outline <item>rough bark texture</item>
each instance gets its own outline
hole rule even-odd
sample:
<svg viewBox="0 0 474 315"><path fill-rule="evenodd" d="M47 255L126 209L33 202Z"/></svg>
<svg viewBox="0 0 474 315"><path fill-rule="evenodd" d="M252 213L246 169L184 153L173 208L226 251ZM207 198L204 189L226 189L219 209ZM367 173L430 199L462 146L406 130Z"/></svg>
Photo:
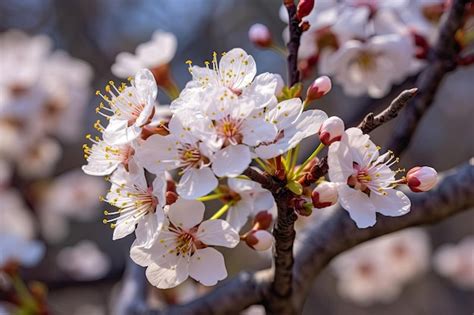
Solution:
<svg viewBox="0 0 474 315"><path fill-rule="evenodd" d="M474 207L474 166L472 161L442 174L438 186L433 190L427 193L408 193L412 203L411 212L405 216L394 218L382 216L378 216L377 223L374 227L363 229L358 229L346 212L340 209L318 225L311 228L298 243L295 250L295 256L292 305L299 312L304 305L304 301L315 278L335 256L355 246L371 239L409 227L435 223ZM268 296L272 293L273 270L269 269L253 273L242 273L237 277L219 286L208 294L187 304L171 307L162 311L150 310L134 312L130 314L162 315L167 314L234 314L254 304L264 304L268 302Z"/></svg>
<svg viewBox="0 0 474 315"><path fill-rule="evenodd" d="M297 19L296 14L297 9L293 1L286 1L285 5L287 9L289 18L289 26L290 38L287 44L288 54L287 60L288 68L288 79L290 87L299 82L300 80L300 73L298 69L298 53L302 31L299 25L300 21Z"/></svg>

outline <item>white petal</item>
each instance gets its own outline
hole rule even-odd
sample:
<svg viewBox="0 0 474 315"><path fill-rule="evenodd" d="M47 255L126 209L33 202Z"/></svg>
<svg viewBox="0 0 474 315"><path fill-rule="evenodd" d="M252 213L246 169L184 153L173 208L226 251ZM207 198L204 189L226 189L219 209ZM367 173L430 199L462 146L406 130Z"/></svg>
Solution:
<svg viewBox="0 0 474 315"><path fill-rule="evenodd" d="M227 277L227 273L226 269L223 255L215 249L207 247L203 249L197 250L195 254L191 258L191 262L189 268L189 275L193 278L198 281L202 284L206 286L210 286L215 285L219 281L224 279Z"/></svg>
<svg viewBox="0 0 474 315"><path fill-rule="evenodd" d="M160 174L165 170L170 170L179 166L179 159L176 144L176 139L172 136L154 135L150 137L137 149L135 157L139 164L144 166L149 172L156 174Z"/></svg>
<svg viewBox="0 0 474 315"><path fill-rule="evenodd" d="M134 79L134 83L137 90L141 97L145 101L150 101L148 100L155 101L157 94L157 87L155 79L151 71L147 69L140 69L136 74Z"/></svg>
<svg viewBox="0 0 474 315"><path fill-rule="evenodd" d="M169 207L168 216L171 222L175 225L185 229L189 229L195 226L200 223L203 219L205 208L204 204L202 202L195 200L187 200L182 198L178 198L178 200Z"/></svg>
<svg viewBox="0 0 474 315"><path fill-rule="evenodd" d="M353 161L351 153L348 146L344 142L338 141L340 142L335 142L330 145L328 153L328 161L329 169L328 171L330 180L333 182L346 184L348 178L353 172Z"/></svg>
<svg viewBox="0 0 474 315"><path fill-rule="evenodd" d="M173 265L169 264L161 266L162 265L153 264L149 265L146 271L146 276L150 283L158 288L163 289L171 288L175 287L183 282L188 278L189 274L189 265L185 259L186 258L180 258L177 265Z"/></svg>
<svg viewBox="0 0 474 315"><path fill-rule="evenodd" d="M239 48L234 48L225 54L221 59L219 63L219 72L225 86L229 87L233 89L242 90L251 83L254 78L256 74L256 66L255 61L252 56L248 55L243 49Z"/></svg>
<svg viewBox="0 0 474 315"><path fill-rule="evenodd" d="M135 230L136 222L136 221L131 218L126 218L128 219L119 219L116 224L115 228L113 230L113 240L117 240L125 237L130 234Z"/></svg>
<svg viewBox="0 0 474 315"><path fill-rule="evenodd" d="M229 223L223 220L218 219L214 220L209 220L202 222L199 226L197 233L197 238L204 243L208 245L221 246L232 248L236 246L239 243L240 239L239 235L236 230L233 229Z"/></svg>
<svg viewBox="0 0 474 315"><path fill-rule="evenodd" d="M195 199L203 196L207 194L217 187L218 181L212 171L209 167L204 167L200 169L192 168L186 171L181 178L177 187L177 193L182 197L186 199Z"/></svg>
<svg viewBox="0 0 474 315"><path fill-rule="evenodd" d="M278 75L270 73L265 73L258 75L248 87L243 90L242 96L248 96L254 103L257 108L263 108L270 105L273 102L278 102L275 96L277 93L277 89L279 82Z"/></svg>
<svg viewBox="0 0 474 315"><path fill-rule="evenodd" d="M111 119L103 134L103 139L108 143L112 145L116 145L128 143L135 139L139 136L141 132L141 128L133 125L129 127L127 120Z"/></svg>
<svg viewBox="0 0 474 315"><path fill-rule="evenodd" d="M387 195L380 195L373 193L371 194L370 199L375 207L376 211L386 216L390 216L395 217L404 215L410 211L411 202L409 198L402 192L394 189L386 190Z"/></svg>
<svg viewBox="0 0 474 315"><path fill-rule="evenodd" d="M271 141L275 139L277 135L277 129L274 124L267 122L262 119L256 119L248 118L242 126L242 132L243 138L242 142L250 146L256 146L261 143Z"/></svg>
<svg viewBox="0 0 474 315"><path fill-rule="evenodd" d="M243 145L231 145L217 152L214 156L212 167L215 174L220 177L226 176L233 177L240 175L249 165L251 162L251 157L250 150L247 146Z"/></svg>
<svg viewBox="0 0 474 315"><path fill-rule="evenodd" d="M239 231L244 226L247 221L250 214L251 209L251 205L248 201L241 200L238 202L230 208L229 209L227 213L226 220L232 227Z"/></svg>
<svg viewBox="0 0 474 315"><path fill-rule="evenodd" d="M301 113L303 109L303 104L299 98L295 98L286 100L279 103L273 109L269 111L268 115L269 121L277 125L278 129L283 129L288 127L298 118Z"/></svg>
<svg viewBox="0 0 474 315"><path fill-rule="evenodd" d="M349 188L347 185L345 185L340 187L339 192L339 200L341 205L349 214L352 219L356 224L360 228L366 228L372 226L376 223L376 212L374 207L368 196L360 191Z"/></svg>

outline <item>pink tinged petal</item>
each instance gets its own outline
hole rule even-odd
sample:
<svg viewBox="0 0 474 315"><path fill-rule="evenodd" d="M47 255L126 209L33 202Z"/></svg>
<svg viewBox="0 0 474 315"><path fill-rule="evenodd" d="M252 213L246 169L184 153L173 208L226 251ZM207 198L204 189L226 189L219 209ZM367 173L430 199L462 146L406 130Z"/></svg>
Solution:
<svg viewBox="0 0 474 315"><path fill-rule="evenodd" d="M208 245L221 246L232 248L236 246L239 243L240 239L239 235L235 229L227 222L223 220L217 219L215 220L209 220L202 222L199 226L197 233L197 238L204 243Z"/></svg>
<svg viewBox="0 0 474 315"><path fill-rule="evenodd" d="M352 189L347 186L341 186L339 190L339 200L341 205L349 214L351 218L356 224L358 228L366 228L375 225L376 221L376 210L374 206L368 196L360 191Z"/></svg>
<svg viewBox="0 0 474 315"><path fill-rule="evenodd" d="M87 164L82 166L82 169L86 174L94 176L101 176L110 175L117 167L120 163L120 161L106 161L102 163L95 163L97 162Z"/></svg>
<svg viewBox="0 0 474 315"><path fill-rule="evenodd" d="M243 49L239 48L234 48L228 52L220 59L219 66L219 70L221 78L225 86L237 90L243 90L246 86L250 84L254 78L256 74L256 66L254 58L246 53Z"/></svg>
<svg viewBox="0 0 474 315"><path fill-rule="evenodd" d="M330 145L328 153L329 177L332 182L341 183L345 185L349 176L353 174L353 161L351 153L348 146L342 142L336 142Z"/></svg>
<svg viewBox="0 0 474 315"><path fill-rule="evenodd" d="M251 161L251 157L250 150L247 146L243 145L231 145L217 152L214 156L212 167L215 174L219 177L227 176L230 177L235 177L239 175L250 165Z"/></svg>
<svg viewBox="0 0 474 315"><path fill-rule="evenodd" d="M139 221L135 230L136 241L142 246L150 247L153 243L157 235L161 230L163 226L165 218L164 216L164 212L161 208L154 213L150 213L146 215Z"/></svg>
<svg viewBox="0 0 474 315"><path fill-rule="evenodd" d="M165 192L166 194L166 184L167 186L165 172L164 172L160 174L157 174L152 184L153 190L153 195L158 199L158 203L157 208L161 208L165 205L166 201ZM158 212L158 209L155 210Z"/></svg>
<svg viewBox="0 0 474 315"><path fill-rule="evenodd" d="M168 217L171 222L176 226L180 227L184 229L189 229L199 224L203 219L205 208L204 204L202 202L195 200L187 200L182 198L178 198L178 199L174 204L170 205L168 212Z"/></svg>
<svg viewBox="0 0 474 315"><path fill-rule="evenodd" d="M150 172L156 174L160 174L165 170L171 170L177 168L180 164L177 150L176 149L176 141L175 137L168 135L170 136L153 135L146 140L138 149L135 156L136 160Z"/></svg>
<svg viewBox="0 0 474 315"><path fill-rule="evenodd" d="M195 199L203 196L207 194L217 187L218 181L212 171L209 167L205 167L200 169L192 168L186 171L181 178L177 187L177 193L182 197L186 199Z"/></svg>
<svg viewBox="0 0 474 315"><path fill-rule="evenodd" d="M252 204L246 201L242 200L238 202L230 208L229 209L227 213L226 220L232 227L240 231L240 229L244 226L247 221L250 214Z"/></svg>
<svg viewBox="0 0 474 315"><path fill-rule="evenodd" d="M191 258L189 269L189 275L193 278L198 281L202 284L206 286L210 286L214 285L219 281L224 279L227 277L227 273L226 269L223 255L215 249L207 247L203 249L197 250L195 254Z"/></svg>
<svg viewBox="0 0 474 315"><path fill-rule="evenodd" d="M409 198L402 192L394 189L386 190L387 195L381 195L373 193L371 194L370 199L374 206L376 211L386 216L393 216L391 217L401 216L407 214L410 210L411 203Z"/></svg>
<svg viewBox="0 0 474 315"><path fill-rule="evenodd" d="M133 261L139 265L145 267L153 263L158 264L165 264L176 265L180 256L178 256L174 253L169 254L169 250L174 247L173 239L167 242L162 242L160 238L160 234L155 234L156 238L154 238L152 243L147 242L143 243L137 238L133 243L130 249L130 256Z"/></svg>
<svg viewBox="0 0 474 315"><path fill-rule="evenodd" d="M149 265L146 271L146 276L150 283L158 288L163 289L172 288L177 286L183 282L188 278L189 274L189 264L186 258L179 258L177 264L170 264L164 263L161 265L153 264Z"/></svg>

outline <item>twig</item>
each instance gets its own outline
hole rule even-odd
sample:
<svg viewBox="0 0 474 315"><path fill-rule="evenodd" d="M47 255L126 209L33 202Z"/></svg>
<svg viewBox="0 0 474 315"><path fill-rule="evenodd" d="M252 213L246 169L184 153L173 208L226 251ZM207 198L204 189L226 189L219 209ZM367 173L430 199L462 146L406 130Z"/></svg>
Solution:
<svg viewBox="0 0 474 315"><path fill-rule="evenodd" d="M386 109L376 116L372 113L367 114L361 123L357 127L361 129L363 133L368 133L370 132L379 126L395 118L408 101L415 96L417 92L417 88L413 88L409 90L405 90L398 95L391 103Z"/></svg>
<svg viewBox="0 0 474 315"><path fill-rule="evenodd" d="M404 216L395 218L379 216L374 227L366 229L358 229L346 212L341 209L319 224L313 227L296 246L294 272L292 305L299 310L303 307L305 298L315 278L334 257L344 251L371 239L400 230L408 227L436 223L474 207L474 166L472 161L440 175L439 185L431 192L420 194L413 193L407 194L412 201L411 212ZM234 314L254 304L265 304L270 291L274 273L270 269L252 273L243 273L198 299L183 305L170 307L162 311L156 311L150 310L137 313L143 315Z"/></svg>
<svg viewBox="0 0 474 315"><path fill-rule="evenodd" d="M469 0L454 0L446 18L440 28L440 34L437 42L429 59L430 62L425 69L420 75L416 84L419 90L419 92L408 105L403 116L388 146L392 150L398 155L408 146L420 120L432 104L439 86L442 80L447 73L455 69L457 65L456 58L460 50L460 48L455 39L455 33L462 26L465 7Z"/></svg>
<svg viewBox="0 0 474 315"><path fill-rule="evenodd" d="M284 1L286 7L288 12L289 22L289 28L290 38L287 44L288 54L287 60L288 68L288 76L289 86L292 86L300 81L300 74L298 68L298 51L299 49L301 36L303 32L299 25L300 21L297 19L296 15L297 9L293 1Z"/></svg>

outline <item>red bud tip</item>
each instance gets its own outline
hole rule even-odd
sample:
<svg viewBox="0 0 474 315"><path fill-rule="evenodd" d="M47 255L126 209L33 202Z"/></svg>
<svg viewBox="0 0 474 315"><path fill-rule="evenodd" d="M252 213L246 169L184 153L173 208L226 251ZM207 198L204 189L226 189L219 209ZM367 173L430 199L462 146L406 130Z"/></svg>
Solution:
<svg viewBox="0 0 474 315"><path fill-rule="evenodd" d="M326 76L322 76L318 78L308 87L306 95L306 101L312 101L320 98L325 95L331 90L332 86L332 84L330 78Z"/></svg>
<svg viewBox="0 0 474 315"><path fill-rule="evenodd" d="M314 5L314 0L300 0L297 7L297 12L296 14L298 19L300 20L305 17L309 15L313 9Z"/></svg>
<svg viewBox="0 0 474 315"><path fill-rule="evenodd" d="M167 191L165 196L166 198L166 205L170 205L176 202L178 198L178 196L175 192L169 191Z"/></svg>
<svg viewBox="0 0 474 315"><path fill-rule="evenodd" d="M272 247L273 242L273 238L272 234L265 230L253 230L248 233L245 237L245 241L248 246L258 251L263 251L268 249Z"/></svg>
<svg viewBox="0 0 474 315"><path fill-rule="evenodd" d="M428 191L436 185L437 181L437 174L436 170L430 167L425 166L421 167L415 167L409 170L407 174L407 183L410 189L414 192L423 192Z"/></svg>
<svg viewBox="0 0 474 315"><path fill-rule="evenodd" d="M319 135L321 143L327 146L333 143L333 142L340 141L344 132L345 128L344 123L340 118L336 116L332 116L322 123Z"/></svg>
<svg viewBox="0 0 474 315"><path fill-rule="evenodd" d="M253 229L256 230L265 230L269 229L272 224L273 220L273 218L272 214L268 211L259 211L254 218L253 223Z"/></svg>
<svg viewBox="0 0 474 315"><path fill-rule="evenodd" d="M335 183L326 182L322 182L313 190L311 195L312 201L314 207L319 209L328 207L335 204L338 199L338 194Z"/></svg>

